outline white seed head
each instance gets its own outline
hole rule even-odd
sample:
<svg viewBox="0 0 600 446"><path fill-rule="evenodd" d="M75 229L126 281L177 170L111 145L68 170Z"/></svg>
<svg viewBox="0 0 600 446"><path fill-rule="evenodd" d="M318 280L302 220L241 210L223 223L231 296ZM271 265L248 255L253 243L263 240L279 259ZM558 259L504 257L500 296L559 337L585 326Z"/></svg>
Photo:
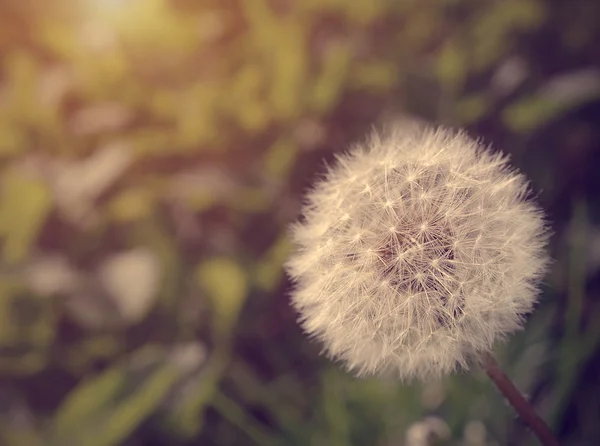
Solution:
<svg viewBox="0 0 600 446"><path fill-rule="evenodd" d="M521 327L524 315L531 311L537 296L537 283L545 271L548 261L545 248L549 234L540 208L527 197L530 193L526 179L507 164L507 157L489 150L462 132L414 125L401 125L382 134L374 133L366 143L357 145L340 157L307 195L302 220L293 226L292 235L295 251L285 266L294 283L292 301L305 331L321 341L328 356L340 360L359 375L380 374L397 376L402 379L439 377L459 367L466 368L475 355L490 350L494 341Z"/></svg>

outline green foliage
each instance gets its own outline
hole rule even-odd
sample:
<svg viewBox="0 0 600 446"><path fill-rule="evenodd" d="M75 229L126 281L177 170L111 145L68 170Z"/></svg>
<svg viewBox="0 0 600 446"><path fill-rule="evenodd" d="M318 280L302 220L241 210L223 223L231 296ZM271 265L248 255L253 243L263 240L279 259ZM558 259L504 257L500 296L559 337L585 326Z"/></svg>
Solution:
<svg viewBox="0 0 600 446"><path fill-rule="evenodd" d="M589 320L597 320L598 308L588 294L595 273L587 260L593 247L595 205L582 196L564 205L566 184L578 184L562 166L584 164L594 129L573 124L569 113L598 99L598 89L573 98L554 95L545 85L558 66L596 57L594 18L600 11L587 0L573 0L574 7L552 6L544 0L453 1L233 0L66 1L28 2L9 0L0 5L0 375L0 445L94 445L145 444L151 435L167 443L317 445L404 444L407 431L427 416L438 415L453 433L447 444L465 444L468 423L481 420L487 429L487 442L529 444L500 397L480 375L457 376L426 387L370 379L358 380L318 356L318 348L302 336L287 301L282 266L288 254L287 224L297 216L300 195L315 172L322 172L321 160L365 133L381 117L415 113L443 122L494 130L482 136L492 144L495 137L532 178L536 188L544 181L543 203L576 209L567 223L580 238L571 239L557 223L557 260L549 279L553 291L546 293L524 331L498 350L504 365L523 390L535 393L540 411L558 429L580 389L582 372L598 349L600 332ZM141 320L88 327L75 317L77 304L94 313L116 314L120 306L97 270L112 255L136 247L144 247L157 254L161 275L151 307ZM505 91L493 87L497 71L511 56L525 60L523 80ZM194 368L194 358L176 357L177 348L193 339L210 346L207 361ZM557 62L539 53L539 37L555 36ZM111 161L98 161L115 147L123 150ZM557 138L543 137L551 124L561 129ZM593 422L572 435L589 438ZM131 287L144 279L131 274Z"/></svg>
<svg viewBox="0 0 600 446"><path fill-rule="evenodd" d="M274 243L257 263L253 277L259 287L268 292L273 292L276 287L281 281L283 271L281 267L286 260L290 249L290 242L284 234Z"/></svg>
<svg viewBox="0 0 600 446"><path fill-rule="evenodd" d="M48 444L54 445L77 444L84 446L109 446L121 444L137 427L145 419L152 414L168 392L180 377L180 373L174 365L168 362L164 349L149 347L145 347L135 352L127 360L105 371L99 376L86 380L70 393L57 412L54 418ZM101 432L101 435L93 435L92 432Z"/></svg>
<svg viewBox="0 0 600 446"><path fill-rule="evenodd" d="M230 359L229 347L226 343L222 342L212 355L193 387L193 391L182 396L182 397L173 410L167 414L165 424L169 430L176 433L176 437L183 438L192 438L200 433L204 426L204 418L205 412L209 407L218 391L219 385Z"/></svg>
<svg viewBox="0 0 600 446"><path fill-rule="evenodd" d="M41 181L27 176L12 169L5 169L2 173L0 201L0 236L4 238L2 257L5 262L12 264L23 261L29 252L31 246L35 241L52 206L51 196L46 185Z"/></svg>
<svg viewBox="0 0 600 446"><path fill-rule="evenodd" d="M48 349L54 340L56 319L56 315L48 301L30 293L24 283L17 279L5 276L0 276L0 373L31 375L42 370L46 365Z"/></svg>
<svg viewBox="0 0 600 446"><path fill-rule="evenodd" d="M455 43L449 41L442 49L437 59L437 76L443 84L449 88L454 89L459 89L466 80L467 72L467 56L463 50L458 47Z"/></svg>
<svg viewBox="0 0 600 446"><path fill-rule="evenodd" d="M248 281L245 272L237 263L232 260L224 258L214 258L200 264L197 268L196 276L200 286L206 293L214 309L216 318L215 322L217 331L226 333L231 331L231 326L235 323L242 306L247 293Z"/></svg>
<svg viewBox="0 0 600 446"><path fill-rule="evenodd" d="M41 435L37 434L33 429L27 427L23 428L17 427L12 423L2 420L0 423L0 444L13 445L41 446L44 444Z"/></svg>
<svg viewBox="0 0 600 446"><path fill-rule="evenodd" d="M473 21L472 28L469 32L473 43L471 59L475 69L481 70L487 68L501 57L505 55L511 50L513 34L534 29L542 25L546 12L546 3L540 0L528 0L524 1L510 0L501 4L497 4L481 12Z"/></svg>

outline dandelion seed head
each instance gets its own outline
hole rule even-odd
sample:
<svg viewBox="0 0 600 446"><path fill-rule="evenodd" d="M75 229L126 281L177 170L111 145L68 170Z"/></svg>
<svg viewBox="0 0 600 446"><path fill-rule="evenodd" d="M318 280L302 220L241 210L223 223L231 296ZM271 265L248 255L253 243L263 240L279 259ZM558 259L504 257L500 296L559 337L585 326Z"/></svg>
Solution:
<svg viewBox="0 0 600 446"><path fill-rule="evenodd" d="M521 327L524 315L531 311L537 299L537 285L549 263L545 249L548 233L541 210L528 196L530 192L525 177L509 166L507 157L483 146L463 132L413 125L402 125L382 134L374 133L366 143L354 146L336 162L307 194L302 220L293 226L292 237L296 249L285 267L294 283L292 301L305 331L322 342L327 355L342 362L358 375L391 374L403 379L439 377L458 368L466 368L474 355L490 350L494 342Z"/></svg>

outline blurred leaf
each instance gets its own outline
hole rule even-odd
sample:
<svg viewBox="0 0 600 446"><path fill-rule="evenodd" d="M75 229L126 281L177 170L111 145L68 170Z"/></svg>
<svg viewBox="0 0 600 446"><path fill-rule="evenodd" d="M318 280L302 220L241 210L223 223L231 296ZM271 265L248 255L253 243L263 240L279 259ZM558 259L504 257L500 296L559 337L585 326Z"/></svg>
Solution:
<svg viewBox="0 0 600 446"><path fill-rule="evenodd" d="M476 70L483 70L489 67L507 53L512 44L511 35L514 31L531 30L542 24L545 16L545 4L539 0L507 0L502 2L489 3L483 13L475 16L471 25L467 28L472 47L472 51L469 59Z"/></svg>
<svg viewBox="0 0 600 446"><path fill-rule="evenodd" d="M15 297L24 291L25 287L21 282L13 278L1 277L0 280L0 342L4 343L15 338L14 330L16 329L11 312L11 307Z"/></svg>
<svg viewBox="0 0 600 446"><path fill-rule="evenodd" d="M7 168L2 173L0 199L0 235L4 236L4 243L2 255L6 262L13 264L23 260L28 253L31 246L35 241L52 207L52 201L50 193L46 185L41 181L27 176L13 169Z"/></svg>
<svg viewBox="0 0 600 446"><path fill-rule="evenodd" d="M232 96L239 101L258 98L261 90L265 84L265 70L262 64L247 63L244 67L239 70L230 82L231 84L229 91Z"/></svg>
<svg viewBox="0 0 600 446"><path fill-rule="evenodd" d="M131 72L131 62L126 56L122 50L116 49L99 55L97 54L88 54L86 59L75 65L77 77L80 81L83 92L90 99L98 99L100 100L110 98L114 93L116 86L124 87L128 79L130 83L135 79ZM130 92L120 91L119 94L124 95Z"/></svg>
<svg viewBox="0 0 600 446"><path fill-rule="evenodd" d="M272 292L279 283L283 274L283 265L290 251L290 243L286 235L279 238L268 250L266 254L259 261L254 276L255 281L259 287L268 292Z"/></svg>
<svg viewBox="0 0 600 446"><path fill-rule="evenodd" d="M226 258L214 258L200 264L197 269L196 274L197 279L202 289L204 289L210 299L217 318L216 325L217 329L222 333L227 333L232 324L236 321L239 312L244 302L248 288L248 280L245 271L233 260Z"/></svg>
<svg viewBox="0 0 600 446"><path fill-rule="evenodd" d="M368 89L373 92L382 91L387 91L394 83L398 77L397 68L392 64L388 62L373 62L375 63L361 64L355 67L350 70L351 80L352 85L364 89Z"/></svg>
<svg viewBox="0 0 600 446"><path fill-rule="evenodd" d="M306 45L305 30L301 23L288 21L288 23L282 23L277 33L272 36L272 45L270 57L274 63L270 96L271 103L277 116L284 120L295 117L298 113L307 78L308 58Z"/></svg>
<svg viewBox="0 0 600 446"><path fill-rule="evenodd" d="M539 90L522 98L511 104L503 111L502 118L506 125L515 132L530 132L562 116L575 109L600 98L600 72L594 69L577 71L552 78Z"/></svg>
<svg viewBox="0 0 600 446"><path fill-rule="evenodd" d="M181 293L182 275L183 268L181 255L177 248L173 237L162 222L157 218L142 220L137 221L131 233L130 242L135 246L144 246L153 252L160 261L159 269L162 273L162 281L158 295L161 301L165 306L170 307L176 304Z"/></svg>
<svg viewBox="0 0 600 446"><path fill-rule="evenodd" d="M468 68L466 51L450 40L442 49L437 59L436 70L437 75L442 84L450 90L455 91L461 88L466 78Z"/></svg>
<svg viewBox="0 0 600 446"><path fill-rule="evenodd" d="M548 97L535 95L530 95L506 107L502 113L502 119L505 124L511 131L518 132L531 132L554 118L564 111L564 105L557 102Z"/></svg>
<svg viewBox="0 0 600 446"><path fill-rule="evenodd" d="M77 429L92 422L95 417L102 413L102 410L106 410L116 395L126 382L126 376L124 372L124 367L121 365L110 369L104 372L99 376L95 378L90 378L82 383L68 395L66 400L62 404L54 418L53 428L57 439L62 436L66 440L70 433L74 437Z"/></svg>
<svg viewBox="0 0 600 446"><path fill-rule="evenodd" d="M215 82L205 82L194 86L187 91L187 95L179 100L178 104L177 123L177 140L182 146L194 148L205 145L216 140L219 136L219 127L215 112L216 106L219 102L222 91L221 85Z"/></svg>
<svg viewBox="0 0 600 446"><path fill-rule="evenodd" d="M259 51L269 67L270 73L267 82L269 83L268 100L277 118L284 121L293 118L298 114L308 70L308 57L306 45L307 40L305 35L306 29L298 20L284 19L276 15L265 0L248 0L242 3L243 11L250 26L249 43Z"/></svg>
<svg viewBox="0 0 600 446"><path fill-rule="evenodd" d="M0 282L0 371L12 374L29 375L40 371L46 364L48 353L48 349L54 339L56 324L56 314L54 310L52 301L44 297L30 294L25 284L18 279L9 277L1 277Z"/></svg>
<svg viewBox="0 0 600 446"><path fill-rule="evenodd" d="M236 112L239 124L245 130L249 132L256 133L267 127L272 117L269 105L263 102L256 100L247 100L242 106L238 105Z"/></svg>
<svg viewBox="0 0 600 446"><path fill-rule="evenodd" d="M332 13L339 14L348 19L353 25L364 26L369 24L386 12L389 12L386 7L386 0L375 0L367 2L349 2L345 0L305 0L298 3L298 7L305 11L316 13Z"/></svg>
<svg viewBox="0 0 600 446"><path fill-rule="evenodd" d="M198 35L194 25L196 25L194 18L183 14L171 6L168 0L145 0L141 2L125 2L117 8L113 8L113 20L122 38L131 43L156 51L189 53L197 49ZM112 8L104 8L108 10Z"/></svg>
<svg viewBox="0 0 600 446"><path fill-rule="evenodd" d="M148 106L150 111L158 117L162 119L167 118L171 118L177 115L180 109L179 106L180 102L179 100L180 96L179 92L168 89L155 88L150 94L149 102Z"/></svg>
<svg viewBox="0 0 600 446"><path fill-rule="evenodd" d="M271 122L272 114L269 105L262 96L262 92L265 88L267 71L263 65L248 63L234 77L231 82L231 86L227 92L227 98L226 107L228 112L236 116L241 127L245 130L251 132L257 132L262 130Z"/></svg>
<svg viewBox="0 0 600 446"><path fill-rule="evenodd" d="M229 347L226 343L222 343L215 350L210 357L206 366L191 389L188 390L179 404L171 413L167 415L165 422L168 427L182 437L191 438L197 435L202 430L204 422L204 412L218 390L218 386L228 364L230 354Z"/></svg>
<svg viewBox="0 0 600 446"><path fill-rule="evenodd" d="M372 0L367 2L355 1L357 2L343 2L340 4L344 5L348 18L360 25L366 25L372 22L385 12L385 6L386 0Z"/></svg>
<svg viewBox="0 0 600 446"><path fill-rule="evenodd" d="M9 80L10 89L8 98L10 98L11 111L21 118L26 117L32 113L31 106L36 100L35 96L37 80L39 73L39 64L33 56L26 51L20 49L16 49L7 54L4 59L6 74ZM7 101L5 97L3 101Z"/></svg>
<svg viewBox="0 0 600 446"><path fill-rule="evenodd" d="M256 374L248 363L237 360L229 369L228 378L243 400L251 404L260 404L278 424L283 430L290 432L299 424L303 417L302 410L295 402L294 397L296 392L301 391L298 382L293 375L289 374L277 376L274 380L266 383Z"/></svg>
<svg viewBox="0 0 600 446"><path fill-rule="evenodd" d="M330 368L322 377L323 401L323 407L327 421L330 433L329 440L330 444L340 445L350 445L350 431L351 429L347 404L343 390L343 385L338 378L337 373Z"/></svg>
<svg viewBox="0 0 600 446"><path fill-rule="evenodd" d="M95 377L85 381L73 390L58 410L52 426L51 445L60 446L70 444L81 446L105 446L120 445L139 425L143 420L153 413L180 376L179 372L175 366L165 361L165 352L153 347L144 347L136 352L127 360Z"/></svg>
<svg viewBox="0 0 600 446"><path fill-rule="evenodd" d="M98 212L94 201L112 187L120 177L124 175L133 162L133 154L130 145L121 141L111 141L101 147L89 156L76 162L69 160L57 160L55 167L56 173L53 186L57 205L62 212L75 224L81 224L82 219Z"/></svg>
<svg viewBox="0 0 600 446"><path fill-rule="evenodd" d="M286 178L294 164L298 153L298 149L295 143L290 138L281 138L273 144L265 156L264 163L264 170L270 178L279 179Z"/></svg>
<svg viewBox="0 0 600 446"><path fill-rule="evenodd" d="M185 197L184 201L186 208L196 213L200 213L209 209L219 203L213 191L200 189L189 192L191 193Z"/></svg>
<svg viewBox="0 0 600 446"><path fill-rule="evenodd" d="M431 41L431 36L434 36L438 29L443 26L446 20L443 14L442 8L431 7L425 8L422 3L410 2L397 2L398 7L407 9L402 13L407 17L411 17L406 22L404 30L396 44L406 52L411 53L415 53L421 51L429 45Z"/></svg>
<svg viewBox="0 0 600 446"><path fill-rule="evenodd" d="M138 157L147 157L153 155L164 155L170 153L174 150L173 140L177 138L179 134L170 129L159 128L159 127L146 126L146 127L133 131L128 134L127 139L132 145L135 152Z"/></svg>
<svg viewBox="0 0 600 446"><path fill-rule="evenodd" d="M101 334L93 336L90 338L85 338L68 349L65 354L65 358L62 362L62 366L67 370L72 373L79 376L91 365L99 359L110 359L123 349L123 345L118 338L112 334Z"/></svg>
<svg viewBox="0 0 600 446"><path fill-rule="evenodd" d="M0 114L0 158L4 157L13 156L19 154L25 150L26 138L22 131L15 123L8 121L5 117Z"/></svg>
<svg viewBox="0 0 600 446"><path fill-rule="evenodd" d="M338 101L343 89L345 79L348 78L351 59L351 51L348 45L340 43L331 47L328 51L322 63L321 71L311 83L311 92L309 98L309 105L310 109L318 113L324 113L330 110L334 104Z"/></svg>
<svg viewBox="0 0 600 446"><path fill-rule="evenodd" d="M220 415L229 421L235 426L241 430L258 445L263 446L275 445L279 444L278 439L273 437L271 433L261 425L250 418L246 410L238 405L236 401L228 397L223 393L217 393L214 398L213 405Z"/></svg>
<svg viewBox="0 0 600 446"><path fill-rule="evenodd" d="M271 204L271 201L265 189L256 187L246 187L238 190L236 194L230 200L229 205L236 210L244 212L258 212L267 210Z"/></svg>
<svg viewBox="0 0 600 446"><path fill-rule="evenodd" d="M72 28L66 27L64 23L52 20L43 20L36 29L36 33L40 39L49 50L57 56L67 59L71 59L80 55L82 50L80 42L75 37Z"/></svg>
<svg viewBox="0 0 600 446"><path fill-rule="evenodd" d="M589 335L598 335L592 331L588 333L581 333L582 312L584 307L585 295L586 267L586 248L589 241L589 211L587 203L579 198L574 204L573 216L570 223L569 234L570 240L568 266L568 295L566 301L567 306L563 315L564 319L565 333L560 342L556 367L556 383L552 391L553 405L555 409L551 421L554 426L559 422L568 406L567 401L571 392L576 385L579 372L584 362L593 352L598 340Z"/></svg>
<svg viewBox="0 0 600 446"><path fill-rule="evenodd" d="M109 211L112 217L119 222L129 222L141 220L151 215L155 205L155 198L151 190L147 188L137 187L133 187L123 191L114 198L109 205Z"/></svg>
<svg viewBox="0 0 600 446"><path fill-rule="evenodd" d="M276 14L269 6L268 2L264 0L248 0L242 3L243 12L250 25L250 36L251 41L255 41L258 46L264 50L267 50L271 48L273 38L281 25Z"/></svg>
<svg viewBox="0 0 600 446"><path fill-rule="evenodd" d="M4 419L0 421L0 445L5 446L44 446L44 441L41 435L32 428L20 427L16 426L15 423Z"/></svg>
<svg viewBox="0 0 600 446"><path fill-rule="evenodd" d="M532 28L542 24L546 15L546 3L542 0L511 0L495 6L494 12L502 16L505 23L511 23L515 28L524 29Z"/></svg>
<svg viewBox="0 0 600 446"><path fill-rule="evenodd" d="M456 103L454 109L457 118L461 124L470 124L480 119L485 115L493 101L484 94L474 94L469 96L465 96Z"/></svg>

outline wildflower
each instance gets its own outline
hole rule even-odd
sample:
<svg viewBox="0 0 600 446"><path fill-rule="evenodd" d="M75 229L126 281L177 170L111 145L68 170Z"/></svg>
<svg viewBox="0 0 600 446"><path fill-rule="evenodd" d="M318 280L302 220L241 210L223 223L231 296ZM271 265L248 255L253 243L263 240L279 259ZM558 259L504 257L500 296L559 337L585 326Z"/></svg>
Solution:
<svg viewBox="0 0 600 446"><path fill-rule="evenodd" d="M537 297L536 284L545 271L548 260L544 249L548 234L540 208L529 198L530 190L524 176L509 166L505 155L491 151L461 131L413 125L400 125L382 134L375 132L365 143L356 145L339 157L308 194L302 212L303 218L293 226L291 237L296 249L285 267L294 282L292 301L305 331L322 342L327 356L341 361L358 375L389 374L405 379L438 377L459 368L467 368L471 358L490 350L496 340L521 327L524 316L531 311Z"/></svg>

